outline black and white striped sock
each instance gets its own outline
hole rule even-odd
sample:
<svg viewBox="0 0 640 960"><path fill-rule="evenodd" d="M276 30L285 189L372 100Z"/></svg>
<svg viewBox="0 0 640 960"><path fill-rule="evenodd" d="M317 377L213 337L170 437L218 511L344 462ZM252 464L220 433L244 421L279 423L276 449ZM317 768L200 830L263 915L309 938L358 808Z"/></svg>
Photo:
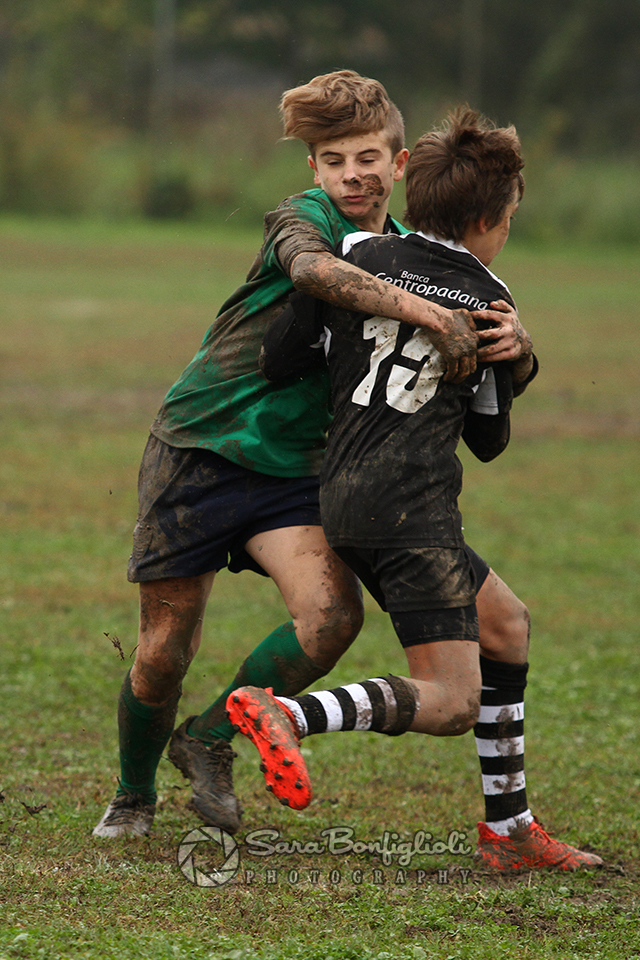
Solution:
<svg viewBox="0 0 640 960"><path fill-rule="evenodd" d="M482 680L481 705L479 719L474 729L482 776L486 824L496 833L505 837L515 829L527 826L534 820L527 804L524 765L524 695L528 665L509 664L480 657Z"/></svg>
<svg viewBox="0 0 640 960"><path fill-rule="evenodd" d="M401 678L390 675L384 678L377 678L328 690L316 692L293 698L277 697L291 712L295 718L300 738L313 734L347 730L369 730L390 735L400 735L409 728L416 712L417 702L413 688Z"/></svg>

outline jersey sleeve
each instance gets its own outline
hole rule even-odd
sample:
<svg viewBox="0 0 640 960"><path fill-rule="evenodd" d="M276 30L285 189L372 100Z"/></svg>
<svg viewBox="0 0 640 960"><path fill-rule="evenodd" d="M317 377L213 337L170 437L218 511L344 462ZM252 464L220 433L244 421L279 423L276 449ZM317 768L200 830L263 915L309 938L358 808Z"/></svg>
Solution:
<svg viewBox="0 0 640 960"><path fill-rule="evenodd" d="M301 376L326 363L324 350L325 332L322 317L323 303L308 294L297 292L290 296L288 306L270 325L264 338L259 361L262 372L267 380L276 381L296 376Z"/></svg>
<svg viewBox="0 0 640 960"><path fill-rule="evenodd" d="M293 261L300 253L333 253L337 242L328 214L323 204L305 195L287 199L274 211L267 213L265 217L265 235L263 249L263 261L268 266L276 266L289 278Z"/></svg>
<svg viewBox="0 0 640 960"><path fill-rule="evenodd" d="M465 443L474 455L483 462L488 462L496 458L507 447L510 437L510 412L513 399L513 385L508 363L497 363L486 367L485 375L474 397L469 403L465 416L462 437Z"/></svg>
<svg viewBox="0 0 640 960"><path fill-rule="evenodd" d="M491 377L486 378L488 389L482 393L482 383L476 396L469 404L464 421L462 438L467 446L476 457L483 462L488 462L494 459L506 449L510 438L510 412L514 397L519 396L538 373L538 361L534 354L533 369L525 382L514 387L509 362L495 363L486 369L491 372Z"/></svg>
<svg viewBox="0 0 640 960"><path fill-rule="evenodd" d="M506 449L510 438L510 416L508 411L500 414L490 416L478 413L472 410L468 410L465 416L462 438L469 449L482 462L489 462L494 459Z"/></svg>

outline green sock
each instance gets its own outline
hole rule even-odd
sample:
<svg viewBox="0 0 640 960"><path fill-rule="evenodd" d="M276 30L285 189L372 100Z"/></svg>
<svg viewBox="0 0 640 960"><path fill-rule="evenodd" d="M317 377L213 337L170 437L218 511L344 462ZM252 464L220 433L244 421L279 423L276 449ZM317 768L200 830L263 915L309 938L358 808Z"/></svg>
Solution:
<svg viewBox="0 0 640 960"><path fill-rule="evenodd" d="M156 803L155 776L160 758L173 730L181 690L165 705L158 707L146 705L137 700L131 688L130 676L128 673L123 683L118 704L118 716L121 774L117 795L128 793L140 794L147 803Z"/></svg>
<svg viewBox="0 0 640 960"><path fill-rule="evenodd" d="M231 741L234 735L234 730L226 715L226 701L231 692L241 686L272 687L275 695L287 696L300 692L328 672L314 663L300 647L292 622L287 622L273 631L246 659L232 682L209 708L190 723L188 730L189 734L206 742L211 742L216 739Z"/></svg>

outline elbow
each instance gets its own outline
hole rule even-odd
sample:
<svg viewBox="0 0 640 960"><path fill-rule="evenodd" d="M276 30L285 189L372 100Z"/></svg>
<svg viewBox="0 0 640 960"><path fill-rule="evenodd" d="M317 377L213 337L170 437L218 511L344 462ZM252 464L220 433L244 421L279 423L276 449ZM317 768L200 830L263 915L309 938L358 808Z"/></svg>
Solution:
<svg viewBox="0 0 640 960"><path fill-rule="evenodd" d="M304 292L308 292L311 281L310 258L308 254L300 254L293 262L291 269L290 278L295 288Z"/></svg>
<svg viewBox="0 0 640 960"><path fill-rule="evenodd" d="M290 277L292 283L296 290L316 296L326 283L327 279L324 275L322 269L322 262L333 258L332 254L302 253L295 258L291 266Z"/></svg>

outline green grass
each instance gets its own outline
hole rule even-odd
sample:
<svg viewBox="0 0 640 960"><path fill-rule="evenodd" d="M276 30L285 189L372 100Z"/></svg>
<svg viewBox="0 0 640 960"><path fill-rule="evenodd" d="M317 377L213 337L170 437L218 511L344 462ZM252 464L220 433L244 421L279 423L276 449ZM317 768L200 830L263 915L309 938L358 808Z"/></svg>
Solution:
<svg viewBox="0 0 640 960"><path fill-rule="evenodd" d="M243 852L238 882L210 891L189 884L175 863L180 839L199 822L188 812L186 783L166 760L160 765L160 810L150 838L97 843L89 834L114 789L117 766L115 703L125 667L110 639L117 637L128 659L136 643L137 595L124 576L135 512L135 480L146 431L165 390L192 355L217 307L247 270L258 237L194 227L64 225L13 220L0 223L2 415L0 586L3 744L0 773L0 959L41 957L347 960L374 959L626 958L640 955L638 698L640 656L637 633L640 506L638 484L637 251L510 247L496 265L515 295L542 362L540 378L516 404L511 448L493 465L465 461L464 515L467 538L528 604L533 620L530 682L527 693L527 768L530 805L553 833L601 852L608 867L594 875L529 875L501 880L476 870L469 855L418 855L404 876L372 855L280 854L261 859ZM288 841L320 842L322 830L347 825L357 840L373 842L387 830L406 840L422 829L443 840L454 830L471 840L483 809L472 737L446 741L411 735L396 739L355 734L312 739L305 744L317 799L301 814L282 809L264 792L252 745L239 742L236 782L245 807L245 830L272 828ZM187 678L179 718L203 708L222 690L240 658L286 616L274 587L261 577L220 575L208 610L203 646ZM369 603L364 633L331 675L332 684L405 668L402 654L384 616ZM195 853L202 869L221 865L213 844Z"/></svg>

